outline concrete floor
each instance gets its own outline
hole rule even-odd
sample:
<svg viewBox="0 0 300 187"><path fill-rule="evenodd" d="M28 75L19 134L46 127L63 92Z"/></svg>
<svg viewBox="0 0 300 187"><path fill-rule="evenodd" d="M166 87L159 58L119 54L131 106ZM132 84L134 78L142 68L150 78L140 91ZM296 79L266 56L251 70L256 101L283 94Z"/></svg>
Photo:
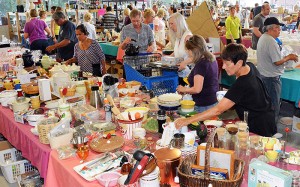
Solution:
<svg viewBox="0 0 300 187"><path fill-rule="evenodd" d="M287 102L283 101L281 106L280 117L292 117L295 111L295 109L294 104ZM298 149L300 149L300 135L296 133L292 132L290 132L288 136L288 145L294 147ZM2 172L0 172L0 187L18 187L18 185L17 183L9 184L5 179L2 174ZM285 139L285 133L284 129L287 127L278 122L277 126L278 130L278 133L282 133L284 136L281 138ZM290 128L291 130L291 125Z"/></svg>

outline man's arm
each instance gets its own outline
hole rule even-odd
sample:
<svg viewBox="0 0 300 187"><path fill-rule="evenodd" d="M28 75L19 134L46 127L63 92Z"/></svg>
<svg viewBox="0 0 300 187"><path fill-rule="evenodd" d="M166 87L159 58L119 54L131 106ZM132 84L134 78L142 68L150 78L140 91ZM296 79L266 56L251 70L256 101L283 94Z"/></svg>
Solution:
<svg viewBox="0 0 300 187"><path fill-rule="evenodd" d="M259 38L260 36L261 38L262 33L260 32L258 27L253 27L253 34L255 34L255 36Z"/></svg>

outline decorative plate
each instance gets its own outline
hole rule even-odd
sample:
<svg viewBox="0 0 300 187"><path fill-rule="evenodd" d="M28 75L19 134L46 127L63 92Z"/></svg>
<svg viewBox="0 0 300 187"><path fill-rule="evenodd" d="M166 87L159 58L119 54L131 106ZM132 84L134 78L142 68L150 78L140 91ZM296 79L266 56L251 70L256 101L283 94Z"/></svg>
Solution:
<svg viewBox="0 0 300 187"><path fill-rule="evenodd" d="M104 152L110 152L123 146L124 144L124 138L120 136L113 136L109 139L103 139L105 138L97 139L97 138L92 140L90 144L90 147L93 151L101 153Z"/></svg>
<svg viewBox="0 0 300 187"><path fill-rule="evenodd" d="M177 94L173 93L169 93L161 95L158 97L158 102L167 104L168 103L172 103L177 102L182 99L182 95Z"/></svg>

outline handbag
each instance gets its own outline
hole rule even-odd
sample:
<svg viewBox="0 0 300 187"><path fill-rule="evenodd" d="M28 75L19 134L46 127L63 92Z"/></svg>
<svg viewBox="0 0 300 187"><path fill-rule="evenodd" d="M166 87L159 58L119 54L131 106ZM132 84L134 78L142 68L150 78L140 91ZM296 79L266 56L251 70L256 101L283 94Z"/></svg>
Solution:
<svg viewBox="0 0 300 187"><path fill-rule="evenodd" d="M101 67L101 63L97 64L92 64L92 65L93 73L92 71L93 76L101 77L102 76Z"/></svg>

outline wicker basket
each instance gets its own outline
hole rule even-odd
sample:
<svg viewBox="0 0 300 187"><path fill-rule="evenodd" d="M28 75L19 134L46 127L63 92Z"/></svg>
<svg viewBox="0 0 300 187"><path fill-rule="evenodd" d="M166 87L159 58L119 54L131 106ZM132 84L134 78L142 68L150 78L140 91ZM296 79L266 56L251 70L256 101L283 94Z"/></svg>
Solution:
<svg viewBox="0 0 300 187"><path fill-rule="evenodd" d="M39 92L39 88L37 84L29 83L25 84L22 84L21 87L24 92L24 93L32 95L30 94L38 94Z"/></svg>
<svg viewBox="0 0 300 187"><path fill-rule="evenodd" d="M242 183L245 163L244 161L239 159L235 159L234 168L234 176L235 176L233 180L218 180L211 178L210 177L210 165L209 167L210 160L210 156L209 151L211 147L212 141L213 140L216 133L216 131L213 131L210 136L208 140L205 152L205 166L204 177L192 175L191 172L191 165L193 165L196 161L197 154L196 156L196 154L186 157L180 164L178 168L178 174L180 182L180 187L194 187L198 186L201 187L205 187L209 185L210 183L214 187L239 187Z"/></svg>
<svg viewBox="0 0 300 187"><path fill-rule="evenodd" d="M39 122L38 127L37 125L39 135L39 139L42 144L49 144L49 140L47 135L50 131L52 129L56 126L59 119L56 117L51 117L53 118L48 118L43 120Z"/></svg>
<svg viewBox="0 0 300 187"><path fill-rule="evenodd" d="M67 91L65 97L70 97L75 95L76 90L76 86L72 86L71 88L67 88ZM60 88L60 97L63 97L63 93L62 92L63 88Z"/></svg>

